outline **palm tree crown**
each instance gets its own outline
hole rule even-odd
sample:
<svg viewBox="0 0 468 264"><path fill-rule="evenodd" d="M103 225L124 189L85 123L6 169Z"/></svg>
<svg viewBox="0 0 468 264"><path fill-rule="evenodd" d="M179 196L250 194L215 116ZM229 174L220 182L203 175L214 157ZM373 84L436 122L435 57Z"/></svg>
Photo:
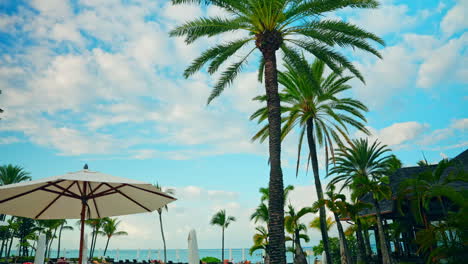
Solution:
<svg viewBox="0 0 468 264"><path fill-rule="evenodd" d="M211 221L211 225L216 225L220 226L224 228L227 228L232 222L236 221L236 218L232 216L228 216L227 217L226 212L224 209L219 211L212 217Z"/></svg>
<svg viewBox="0 0 468 264"><path fill-rule="evenodd" d="M225 87L231 84L246 63L249 57L257 48L264 54L281 48L287 57L293 54L294 47L305 51L324 61L333 71L340 73L346 68L362 81L363 77L360 73L345 56L333 50L333 46L349 47L366 51L381 57L378 51L370 45L368 41L373 41L384 45L384 41L377 36L350 23L339 20L323 19L323 14L345 8L376 8L379 4L374 0L311 0L307 1L291 0L253 0L249 1L227 0L173 0L173 4L194 3L202 3L219 7L227 13L227 17L204 17L189 21L171 31L171 36L185 37L185 41L188 45L201 37L211 37L225 33L244 32L245 37L219 44L206 50L202 55L194 60L184 73L185 78L200 70L205 64L209 64L208 73L212 74L218 71L221 65L235 54L245 52L222 73L209 98L208 103L219 95ZM262 59L259 71L263 75L264 64ZM254 45L245 49L250 43Z"/></svg>
<svg viewBox="0 0 468 264"><path fill-rule="evenodd" d="M9 165L0 166L0 185L4 185L18 183L24 181L32 180L31 179L30 173L25 171L23 167L10 165L9 163Z"/></svg>

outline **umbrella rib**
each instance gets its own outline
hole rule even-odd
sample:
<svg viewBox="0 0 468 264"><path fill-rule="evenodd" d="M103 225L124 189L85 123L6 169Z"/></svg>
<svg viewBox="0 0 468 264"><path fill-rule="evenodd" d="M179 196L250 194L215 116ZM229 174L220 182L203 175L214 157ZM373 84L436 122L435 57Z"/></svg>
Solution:
<svg viewBox="0 0 468 264"><path fill-rule="evenodd" d="M136 186L132 185L128 185L128 186L144 191L152 193L158 195L171 199L176 200L174 197L164 194L149 190Z"/></svg>
<svg viewBox="0 0 468 264"><path fill-rule="evenodd" d="M49 186L53 184L49 182L48 184L44 185L28 191L21 193L5 199L0 201L0 203L3 203L17 198L31 193L36 191L41 190L44 188ZM60 180L57 182L61 182L65 180Z"/></svg>
<svg viewBox="0 0 468 264"><path fill-rule="evenodd" d="M96 194L89 196L89 198L95 198L108 195L113 194L117 193L116 192L116 190L115 190L111 188L111 189L106 190ZM113 188L118 189L119 189L125 186L127 186L127 184L122 184Z"/></svg>
<svg viewBox="0 0 468 264"><path fill-rule="evenodd" d="M95 198L91 198L93 201L95 207L96 213L97 211L98 218L101 218L98 207L97 208L97 204ZM95 187L97 188L93 190L92 187L88 181L89 190L90 188L91 192L90 194L91 194L97 189L104 184L101 183L98 187ZM89 209L89 204L88 207Z"/></svg>
<svg viewBox="0 0 468 264"><path fill-rule="evenodd" d="M52 185L68 193L78 199L81 199L81 197L72 192L67 189L66 189L61 186L57 184L52 182ZM76 181L73 182L76 183Z"/></svg>
<svg viewBox="0 0 468 264"><path fill-rule="evenodd" d="M152 211L141 204L137 201L133 199L127 195L125 194L121 191L117 189L116 189L110 185L106 183L105 183L109 188L113 189L120 194L136 204L144 209L149 212L150 212Z"/></svg>
<svg viewBox="0 0 468 264"><path fill-rule="evenodd" d="M69 189L76 183L74 182L72 182L66 189L62 191L62 193L57 196L42 210L36 215L34 219L37 219L48 209Z"/></svg>
<svg viewBox="0 0 468 264"><path fill-rule="evenodd" d="M94 193L95 192L99 189L104 185L104 183L100 183L97 187L88 194L88 197L92 198L91 197Z"/></svg>
<svg viewBox="0 0 468 264"><path fill-rule="evenodd" d="M75 181L77 182L77 186L81 196L80 199L84 196L83 191L82 191L80 186L78 182L79 181Z"/></svg>
<svg viewBox="0 0 468 264"><path fill-rule="evenodd" d="M58 194L62 194L62 192L56 191L57 190L52 190L45 188L41 189L41 190L52 193ZM64 196L65 196L76 199L78 197L74 196L71 196L73 195L63 193L63 197Z"/></svg>

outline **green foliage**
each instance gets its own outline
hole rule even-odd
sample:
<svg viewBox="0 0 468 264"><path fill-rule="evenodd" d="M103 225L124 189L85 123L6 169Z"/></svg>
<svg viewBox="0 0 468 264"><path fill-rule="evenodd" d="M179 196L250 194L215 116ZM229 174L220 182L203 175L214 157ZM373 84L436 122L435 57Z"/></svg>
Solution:
<svg viewBox="0 0 468 264"><path fill-rule="evenodd" d="M31 177L29 172L25 171L22 167L18 166L14 166L11 164L6 165L0 166L0 186L2 185L6 185L10 184L19 183L19 182L31 180Z"/></svg>
<svg viewBox="0 0 468 264"><path fill-rule="evenodd" d="M221 262L221 260L215 257L214 257L206 256L208 257L204 257L201 259L200 260L205 263L217 263Z"/></svg>
<svg viewBox="0 0 468 264"><path fill-rule="evenodd" d="M330 237L329 239L330 247L332 262L335 263L341 263L339 238L335 237ZM347 236L346 238L348 243L349 251L350 249L351 256L356 256L357 246L357 242L355 237L353 236ZM315 246L311 247L314 255L315 256L321 255L324 250L323 243L321 239L319 243L319 244Z"/></svg>
<svg viewBox="0 0 468 264"><path fill-rule="evenodd" d="M254 0L250 1L222 0L211 1L207 0L173 0L172 4L195 3L217 6L225 11L227 17L201 17L184 23L171 31L170 35L174 37L184 37L186 43L190 44L202 37L211 37L226 33L227 34L238 33L244 37L230 42L218 44L202 53L200 57L196 58L183 74L186 78L200 70L205 64L209 64L208 73L213 74L219 70L221 65L226 63L230 57L238 57L242 59L226 66L208 99L208 103L220 94L225 88L231 84L246 63L251 53L257 49L261 50L271 48L275 51L281 44L286 49L298 48L311 54L325 62L331 69L338 73L347 69L362 81L364 80L361 74L347 58L340 53L334 50L336 46L363 50L380 57L379 53L369 42L373 42L384 45L384 41L377 36L350 23L339 20L321 19L326 13L335 11L345 8L374 8L378 7L378 2L373 0L337 0L315 1L280 0ZM277 36L276 43L265 41L272 35ZM262 59L259 69L259 76L263 73L264 65ZM253 48L243 49L243 47L250 44Z"/></svg>
<svg viewBox="0 0 468 264"><path fill-rule="evenodd" d="M210 225L217 225L222 227L223 228L227 228L232 222L236 221L236 218L232 216L227 216L226 214L226 210L223 209L223 210L218 211L212 218L210 223L212 224Z"/></svg>

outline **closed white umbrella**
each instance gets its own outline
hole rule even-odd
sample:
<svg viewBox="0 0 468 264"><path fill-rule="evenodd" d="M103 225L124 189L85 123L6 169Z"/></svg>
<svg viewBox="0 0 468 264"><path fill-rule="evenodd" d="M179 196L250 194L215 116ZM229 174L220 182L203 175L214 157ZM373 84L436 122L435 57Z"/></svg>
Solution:
<svg viewBox="0 0 468 264"><path fill-rule="evenodd" d="M232 261L232 248L230 248L229 251L229 260Z"/></svg>
<svg viewBox="0 0 468 264"><path fill-rule="evenodd" d="M83 243L83 247L81 257L80 255L81 262L78 263L82 264L87 264L87 254L88 250L87 245L87 241L88 235L85 235L83 238L82 245Z"/></svg>
<svg viewBox="0 0 468 264"><path fill-rule="evenodd" d="M327 264L326 252L324 251L323 250L321 257L321 264Z"/></svg>
<svg viewBox="0 0 468 264"><path fill-rule="evenodd" d="M123 215L154 211L175 200L176 199L162 192L149 183L117 177L89 170L86 164L83 170L58 176L50 177L32 181L0 186L0 213L37 219L81 219L80 250L80 263L83 255L84 219Z"/></svg>
<svg viewBox="0 0 468 264"><path fill-rule="evenodd" d="M242 248L242 261L245 261L245 248Z"/></svg>
<svg viewBox="0 0 468 264"><path fill-rule="evenodd" d="M158 251L158 260L161 260L161 252L159 248Z"/></svg>
<svg viewBox="0 0 468 264"><path fill-rule="evenodd" d="M151 258L151 251L152 250L148 249L147 256L147 260L150 260Z"/></svg>
<svg viewBox="0 0 468 264"><path fill-rule="evenodd" d="M136 259L139 260L140 258L140 249L137 249Z"/></svg>
<svg viewBox="0 0 468 264"><path fill-rule="evenodd" d="M119 256L120 258L119 253L119 249L116 249L115 259L118 260L119 260Z"/></svg>
<svg viewBox="0 0 468 264"><path fill-rule="evenodd" d="M179 254L179 249L176 249L176 259L178 263L180 259Z"/></svg>
<svg viewBox="0 0 468 264"><path fill-rule="evenodd" d="M188 239L188 264L199 264L200 258L199 260L199 255L198 248L197 239L195 230L192 229L189 234Z"/></svg>
<svg viewBox="0 0 468 264"><path fill-rule="evenodd" d="M35 264L44 264L46 240L46 238L45 234L40 234L38 238L35 258L34 261Z"/></svg>

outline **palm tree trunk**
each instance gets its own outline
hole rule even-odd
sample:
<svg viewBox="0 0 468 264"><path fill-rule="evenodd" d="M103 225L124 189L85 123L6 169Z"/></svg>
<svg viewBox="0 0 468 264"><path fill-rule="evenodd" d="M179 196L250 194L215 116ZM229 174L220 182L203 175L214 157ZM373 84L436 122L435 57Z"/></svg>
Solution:
<svg viewBox="0 0 468 264"><path fill-rule="evenodd" d="M60 227L58 241L57 256L57 260L60 256L60 252L61 242L61 237L64 224L63 222L62 225Z"/></svg>
<svg viewBox="0 0 468 264"><path fill-rule="evenodd" d="M367 258L370 258L372 255L372 251L370 245L370 237L368 228L364 228L366 229L363 229L364 237L364 241L366 253Z"/></svg>
<svg viewBox="0 0 468 264"><path fill-rule="evenodd" d="M221 260L224 264L224 226L222 229L222 258Z"/></svg>
<svg viewBox="0 0 468 264"><path fill-rule="evenodd" d="M10 238L9 245L7 253L7 258L11 257L10 256L12 245L14 239L14 235L12 233L12 237Z"/></svg>
<svg viewBox="0 0 468 264"><path fill-rule="evenodd" d="M387 245L385 234L383 228L381 216L380 207L377 200L373 197L373 203L376 210L377 222L377 226L379 237L379 242L382 253L382 263L385 264L391 264L392 262L388 246Z"/></svg>
<svg viewBox="0 0 468 264"><path fill-rule="evenodd" d="M320 180L319 173L316 145L313 133L313 128L314 124L312 119L307 119L307 136L310 154L311 155L312 167L314 175L315 185L318 199L323 201L323 193ZM329 241L327 230L327 226L326 217L325 207L321 206L319 210L320 227L321 231L324 248L326 255L327 263L332 263L330 252Z"/></svg>
<svg viewBox="0 0 468 264"><path fill-rule="evenodd" d="M294 264L307 264L307 260L303 251L302 247L300 243L300 237L299 230L295 230L294 238L295 250L294 260Z"/></svg>
<svg viewBox="0 0 468 264"><path fill-rule="evenodd" d="M262 52L265 63L265 85L267 100L269 132L269 151L270 171L269 188L270 196L268 205L269 207L269 219L268 223L269 237L269 247L268 254L271 263L278 264L286 264L285 245L284 220L284 191L283 178L281 166L281 123L280 100L278 92L277 67L275 51L279 48L280 43L272 43L277 40L271 31L270 36L266 36L257 46L261 45L260 49Z"/></svg>
<svg viewBox="0 0 468 264"><path fill-rule="evenodd" d="M358 244L357 257L357 262L358 264L362 263L366 263L368 262L367 259L364 241L362 233L362 225L359 218L357 218L356 221L357 226L356 235Z"/></svg>
<svg viewBox="0 0 468 264"><path fill-rule="evenodd" d="M2 239L2 241L0 251L0 258L4 257L3 256L5 241L5 239Z"/></svg>
<svg viewBox="0 0 468 264"><path fill-rule="evenodd" d="M166 250L166 243L164 233L162 221L162 212L158 211L160 224L161 233L163 242L164 252L164 263L167 263Z"/></svg>
<svg viewBox="0 0 468 264"><path fill-rule="evenodd" d="M51 251L51 247L54 239L56 235L57 227L56 229L55 227L54 232L49 242L48 248L48 252L47 257L50 258Z"/></svg>
<svg viewBox="0 0 468 264"><path fill-rule="evenodd" d="M344 264L352 263L352 259L350 254L347 242L341 223L339 218L337 214L336 213L332 213L334 214L335 221L338 229L340 242L340 247L341 263Z"/></svg>
<svg viewBox="0 0 468 264"><path fill-rule="evenodd" d="M110 238L110 236L108 236L108 237L105 248L104 252L103 256L104 255L105 258L107 250L109 244Z"/></svg>

